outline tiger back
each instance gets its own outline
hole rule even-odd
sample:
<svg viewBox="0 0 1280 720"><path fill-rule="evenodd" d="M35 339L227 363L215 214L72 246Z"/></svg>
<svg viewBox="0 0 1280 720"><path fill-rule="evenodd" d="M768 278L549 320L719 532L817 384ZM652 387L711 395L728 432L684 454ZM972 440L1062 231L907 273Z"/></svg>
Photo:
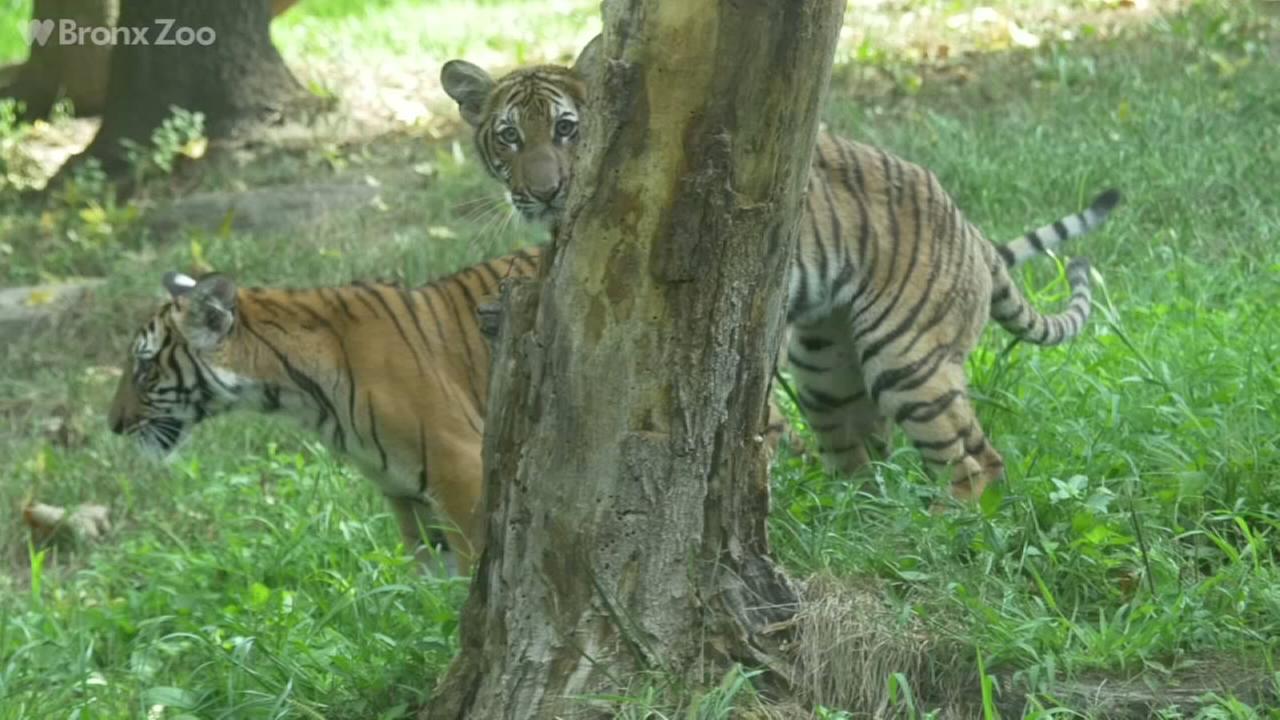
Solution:
<svg viewBox="0 0 1280 720"><path fill-rule="evenodd" d="M1050 346L1074 338L1084 326L1091 309L1090 268L1081 258L1066 267L1071 294L1064 311L1046 316L1030 305L1008 271L1098 227L1121 199L1114 189L1099 194L1084 211L1071 214L1002 245L994 245L968 221L931 172L884 151L822 132L817 139L787 294L788 343L785 359L797 384L797 400L817 438L826 464L838 473L854 473L887 444L893 423L902 428L929 465L950 476L953 497L974 498L1003 474L1003 460L987 440L969 402L964 365L989 317L1021 340ZM529 220L556 223L564 208L569 182L558 183L554 194L527 193L521 172L524 156L553 149L558 157L572 157L580 123L588 122L584 78L601 63L599 36L582 53L572 69L549 72L545 66L515 70L496 80L480 67L462 60L449 61L442 70L442 83L474 131L476 147L490 175L505 185L516 208ZM556 131L560 118L573 118L573 136Z"/></svg>

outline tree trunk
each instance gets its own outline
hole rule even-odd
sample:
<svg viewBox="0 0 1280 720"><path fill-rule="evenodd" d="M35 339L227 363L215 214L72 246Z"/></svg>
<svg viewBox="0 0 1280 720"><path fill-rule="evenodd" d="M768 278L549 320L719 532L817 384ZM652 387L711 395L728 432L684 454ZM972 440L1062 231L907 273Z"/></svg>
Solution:
<svg viewBox="0 0 1280 720"><path fill-rule="evenodd" d="M91 43L61 43L56 29L42 42L31 42L28 60L12 70L13 80L0 88L0 98L13 98L23 103L24 109L21 118L26 121L47 117L57 101L63 97L70 99L77 115L96 115L102 110L106 96L107 77L111 46ZM33 22L50 21L56 24L68 22L78 27L113 27L118 13L118 0L35 0L32 16Z"/></svg>
<svg viewBox="0 0 1280 720"><path fill-rule="evenodd" d="M58 100L66 98L71 101L75 115L82 117L96 116L101 113L105 104L112 46L108 44L84 43L61 44L56 30L43 42L31 43L29 56L26 62L0 70L0 98L13 98L23 103L24 109L20 119L28 122L47 117ZM36 0L32 16L33 21L52 20L56 23L68 20L78 27L115 27L119 11L119 0ZM268 0L272 17L280 15L294 5L298 0Z"/></svg>
<svg viewBox="0 0 1280 720"><path fill-rule="evenodd" d="M126 169L121 141L126 140L147 144L154 129L171 114L172 105L204 114L206 134L211 140L239 136L260 123L276 119L291 105L307 96L272 44L269 32L272 5L262 0L219 0L215 2L192 2L188 0L123 0L118 26L146 30L147 44L119 44L112 50L107 95L101 128L85 152L67 162L70 166L86 157L98 157L107 172L114 175Z"/></svg>
<svg viewBox="0 0 1280 720"><path fill-rule="evenodd" d="M706 0L605 0L603 66L591 86L589 124L565 221L539 280L511 286L495 351L485 444L487 545L461 620L462 649L424 715L435 720L612 716L585 696L623 692L646 670L691 686L720 675L732 662L771 667L773 631L793 615L797 595L770 558L766 530L769 491L763 431L769 381L783 327L785 289L795 232L844 0Z"/></svg>

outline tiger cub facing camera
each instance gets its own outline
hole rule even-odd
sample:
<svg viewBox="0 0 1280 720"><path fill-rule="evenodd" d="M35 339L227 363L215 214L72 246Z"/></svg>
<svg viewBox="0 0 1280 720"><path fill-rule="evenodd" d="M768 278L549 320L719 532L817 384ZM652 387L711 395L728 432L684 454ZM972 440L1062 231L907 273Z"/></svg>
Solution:
<svg viewBox="0 0 1280 720"><path fill-rule="evenodd" d="M969 399L964 365L989 317L1020 340L1048 347L1078 336L1091 311L1090 267L1082 257L1071 261L1065 270L1072 293L1063 312L1044 314L1032 307L1008 271L1100 226L1121 199L1116 190L1103 191L1086 208L1002 245L993 245L963 214L930 171L875 147L822 132L817 138L787 295L788 344L786 359L797 385L797 398L831 471L850 474L868 463L871 451L886 447L894 423L903 429L928 465L949 476L952 496L972 500L1003 475L1004 462L982 430ZM544 65L518 69L496 80L474 64L455 59L442 66L442 84L474 131L475 146L487 172L505 186L511 204L528 220L555 225L564 210L572 178L574 151L588 118L584 77L599 64L600 36L589 44L572 68Z"/></svg>

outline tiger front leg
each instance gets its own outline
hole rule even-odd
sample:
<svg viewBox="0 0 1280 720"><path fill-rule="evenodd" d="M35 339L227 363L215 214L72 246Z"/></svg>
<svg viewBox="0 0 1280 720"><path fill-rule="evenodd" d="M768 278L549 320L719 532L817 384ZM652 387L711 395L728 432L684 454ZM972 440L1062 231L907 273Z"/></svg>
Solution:
<svg viewBox="0 0 1280 720"><path fill-rule="evenodd" d="M440 571L447 577L460 575L468 570L461 566L458 555L453 548L468 547L466 540L456 531L442 531L438 526L430 502L416 497L395 497L388 496L387 500L396 518L401 533L403 546L413 554L419 572L427 573L435 569Z"/></svg>
<svg viewBox="0 0 1280 720"><path fill-rule="evenodd" d="M811 430L817 438L824 465L833 473L844 476L854 475L870 464L874 457L884 457L887 453L890 427L862 389L853 390L849 385L845 385L846 393L839 395L798 384L798 393Z"/></svg>
<svg viewBox="0 0 1280 720"><path fill-rule="evenodd" d="M796 381L797 400L819 444L824 463L832 473L851 476L870 463L872 451L881 457L887 452L892 428L868 395L856 357L839 322L828 323L793 329L787 355L787 363Z"/></svg>

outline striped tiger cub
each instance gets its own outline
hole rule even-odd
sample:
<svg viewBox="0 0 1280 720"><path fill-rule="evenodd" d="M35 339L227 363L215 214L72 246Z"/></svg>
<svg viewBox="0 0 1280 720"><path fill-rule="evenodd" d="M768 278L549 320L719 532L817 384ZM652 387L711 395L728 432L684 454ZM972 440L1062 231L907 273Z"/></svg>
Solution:
<svg viewBox="0 0 1280 720"><path fill-rule="evenodd" d="M1089 207L1001 246L993 245L965 217L931 172L882 150L822 132L816 145L787 298L789 337L786 359L796 382L799 403L819 443L826 464L835 472L852 473L869 461L868 447L884 446L894 422L901 427L930 466L949 476L953 497L974 498L1003 474L1003 460L985 436L968 397L964 365L989 317L1022 341L1051 346L1075 338L1090 317L1090 267L1085 259L1072 260L1066 271L1072 294L1064 311L1046 316L1032 307L1009 275L1011 268L1098 227L1121 199L1114 189L1098 194ZM442 66L442 84L473 129L476 148L489 174L505 185L510 201L527 219L555 224L567 197L574 151L586 113L584 73L598 65L598 36L571 67L541 66L519 69L497 80L476 65L457 59Z"/></svg>
<svg viewBox="0 0 1280 720"><path fill-rule="evenodd" d="M195 279L176 273L165 274L164 285L171 297L136 333L107 418L112 432L132 436L147 454L169 456L198 422L235 409L287 415L314 429L331 448L353 460L387 497L407 548L416 549L420 560L429 554L423 544L436 544L431 507L441 508L451 528L445 534L454 557L445 556L450 569L465 572L483 544L483 524L477 516L482 485L481 449L490 367L490 349L478 326L477 305L495 297L503 277L535 275L542 249L534 247L473 266L417 289L361 282L341 287L308 289L240 288L227 276L216 273Z"/></svg>

